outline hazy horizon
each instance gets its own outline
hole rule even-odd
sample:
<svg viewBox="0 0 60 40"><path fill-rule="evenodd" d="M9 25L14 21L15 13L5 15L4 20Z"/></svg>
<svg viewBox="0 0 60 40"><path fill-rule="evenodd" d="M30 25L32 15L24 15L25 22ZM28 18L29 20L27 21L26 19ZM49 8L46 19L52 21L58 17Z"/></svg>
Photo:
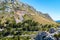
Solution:
<svg viewBox="0 0 60 40"><path fill-rule="evenodd" d="M37 11L41 11L43 13L48 13L52 18L52 19L56 21L56 20L60 20L60 10L59 12L60 8L60 5L59 7L60 1L60 0L20 0L21 2L29 4L29 5L34 7Z"/></svg>

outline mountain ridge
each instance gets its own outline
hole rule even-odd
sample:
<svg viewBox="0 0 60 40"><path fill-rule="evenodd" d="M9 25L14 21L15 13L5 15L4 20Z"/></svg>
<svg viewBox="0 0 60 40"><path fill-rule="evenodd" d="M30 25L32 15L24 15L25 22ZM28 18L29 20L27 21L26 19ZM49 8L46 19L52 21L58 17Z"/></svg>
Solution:
<svg viewBox="0 0 60 40"><path fill-rule="evenodd" d="M36 11L36 9L35 9L33 7L27 4L25 4L21 2L18 2L18 1L14 0L11 1L12 0L8 1L6 0L6 1L4 0L5 2L2 2L5 3L3 7L4 7L5 10L3 10L4 12L11 13L9 14L10 15L14 16L15 20L19 22L22 21L21 19L25 19L23 17L26 14L27 16L25 16L28 17L26 18L28 20L31 19L39 23L42 23L42 24L58 24L52 20L52 18L47 13L46 15L44 13L40 13L40 12ZM7 1L7 3L6 2ZM12 13L14 13L12 14ZM23 15L23 14L25 14ZM22 18L20 19L20 18ZM2 4L2 3L1 3ZM5 15L6 16L6 15ZM22 16L21 16L22 15Z"/></svg>

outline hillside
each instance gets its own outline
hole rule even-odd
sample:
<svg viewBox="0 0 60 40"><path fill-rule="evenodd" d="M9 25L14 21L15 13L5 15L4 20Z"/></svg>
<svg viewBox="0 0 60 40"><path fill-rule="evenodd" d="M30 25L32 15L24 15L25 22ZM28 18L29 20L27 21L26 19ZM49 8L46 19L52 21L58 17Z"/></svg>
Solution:
<svg viewBox="0 0 60 40"><path fill-rule="evenodd" d="M57 23L53 21L51 17L47 14L41 13L37 11L31 6L25 3L20 2L17 0L11 0L7 1L9 0L3 0L5 1L1 1L0 6L1 6L0 9L0 16L7 16L2 18L4 19L2 20L6 20L6 18L13 17L15 19L16 23L21 22L24 20L28 20L31 19L39 23L46 24L57 24ZM9 16L8 17L8 15L9 15ZM25 15L27 16L24 16Z"/></svg>
<svg viewBox="0 0 60 40"><path fill-rule="evenodd" d="M36 9L29 5L25 3L23 3L18 0L0 0L0 40L33 40L38 36L36 35L40 36L38 34L42 33L42 37L44 38L44 37L48 37L46 36L43 37L43 35L45 35L47 32L49 37L51 36L49 35L53 36L50 34L55 34L54 33L56 30L57 32L57 26L58 26L60 25L55 22L54 21L49 15L50 14L46 14L42 12L36 10ZM53 28L53 29L52 30L52 28ZM51 33L50 32L51 30ZM45 32L46 32L46 33L45 34ZM54 30L55 30L55 31L54 31ZM52 31L53 31L53 32L52 32Z"/></svg>

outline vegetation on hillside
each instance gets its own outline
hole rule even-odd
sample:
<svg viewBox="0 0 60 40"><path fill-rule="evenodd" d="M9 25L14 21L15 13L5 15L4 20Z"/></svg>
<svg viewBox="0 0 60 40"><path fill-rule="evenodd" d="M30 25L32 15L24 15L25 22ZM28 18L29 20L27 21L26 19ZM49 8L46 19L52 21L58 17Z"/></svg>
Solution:
<svg viewBox="0 0 60 40"><path fill-rule="evenodd" d="M49 32L50 28L55 28L56 29L57 26L57 23L53 21L52 21L52 19L48 17L46 17L46 15L43 17L43 14L42 15L39 13L34 8L28 5L27 4L21 3L21 2L19 3L16 0L14 0L14 2L12 3L11 1L7 1L7 2L5 2L6 0L4 0L3 2L2 1L0 5L1 7L0 7L0 29L1 29L0 31L0 40L28 40L32 38L30 36L23 37L21 35L26 35L27 34L27 35L32 35L32 34L35 34L36 35L39 31L46 31ZM22 14L27 13L23 16L22 17L24 20L22 20L22 22L18 22L18 23L16 23L16 19L19 19L20 20L19 18L21 17L21 16L19 12L23 11L23 13ZM17 16L17 13L15 12L19 11ZM49 19L51 19L50 21ZM8 9L6 10L6 9ZM15 3L15 4L14 4ZM40 14L40 15L39 15ZM20 16L19 16L20 15ZM41 15L41 16L40 16ZM49 19L48 18L49 18ZM3 29L3 30L2 29ZM2 31L1 30L2 30ZM10 37L9 37L10 36Z"/></svg>

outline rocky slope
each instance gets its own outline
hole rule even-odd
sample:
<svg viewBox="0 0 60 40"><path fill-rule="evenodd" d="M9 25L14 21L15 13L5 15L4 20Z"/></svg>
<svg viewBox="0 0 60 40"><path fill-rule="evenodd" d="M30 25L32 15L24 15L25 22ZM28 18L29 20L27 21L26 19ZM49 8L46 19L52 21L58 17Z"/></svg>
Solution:
<svg viewBox="0 0 60 40"><path fill-rule="evenodd" d="M25 3L20 2L17 0L0 0L0 14L1 18L0 16L1 19L3 15L4 16L3 19L4 20L8 18L9 17L13 17L17 23L20 22L24 21L22 20L27 20L31 19L39 23L46 24L58 24L54 22L51 17L47 14L45 14L41 12L36 11L33 7ZM6 16L6 17L5 18L5 16Z"/></svg>

